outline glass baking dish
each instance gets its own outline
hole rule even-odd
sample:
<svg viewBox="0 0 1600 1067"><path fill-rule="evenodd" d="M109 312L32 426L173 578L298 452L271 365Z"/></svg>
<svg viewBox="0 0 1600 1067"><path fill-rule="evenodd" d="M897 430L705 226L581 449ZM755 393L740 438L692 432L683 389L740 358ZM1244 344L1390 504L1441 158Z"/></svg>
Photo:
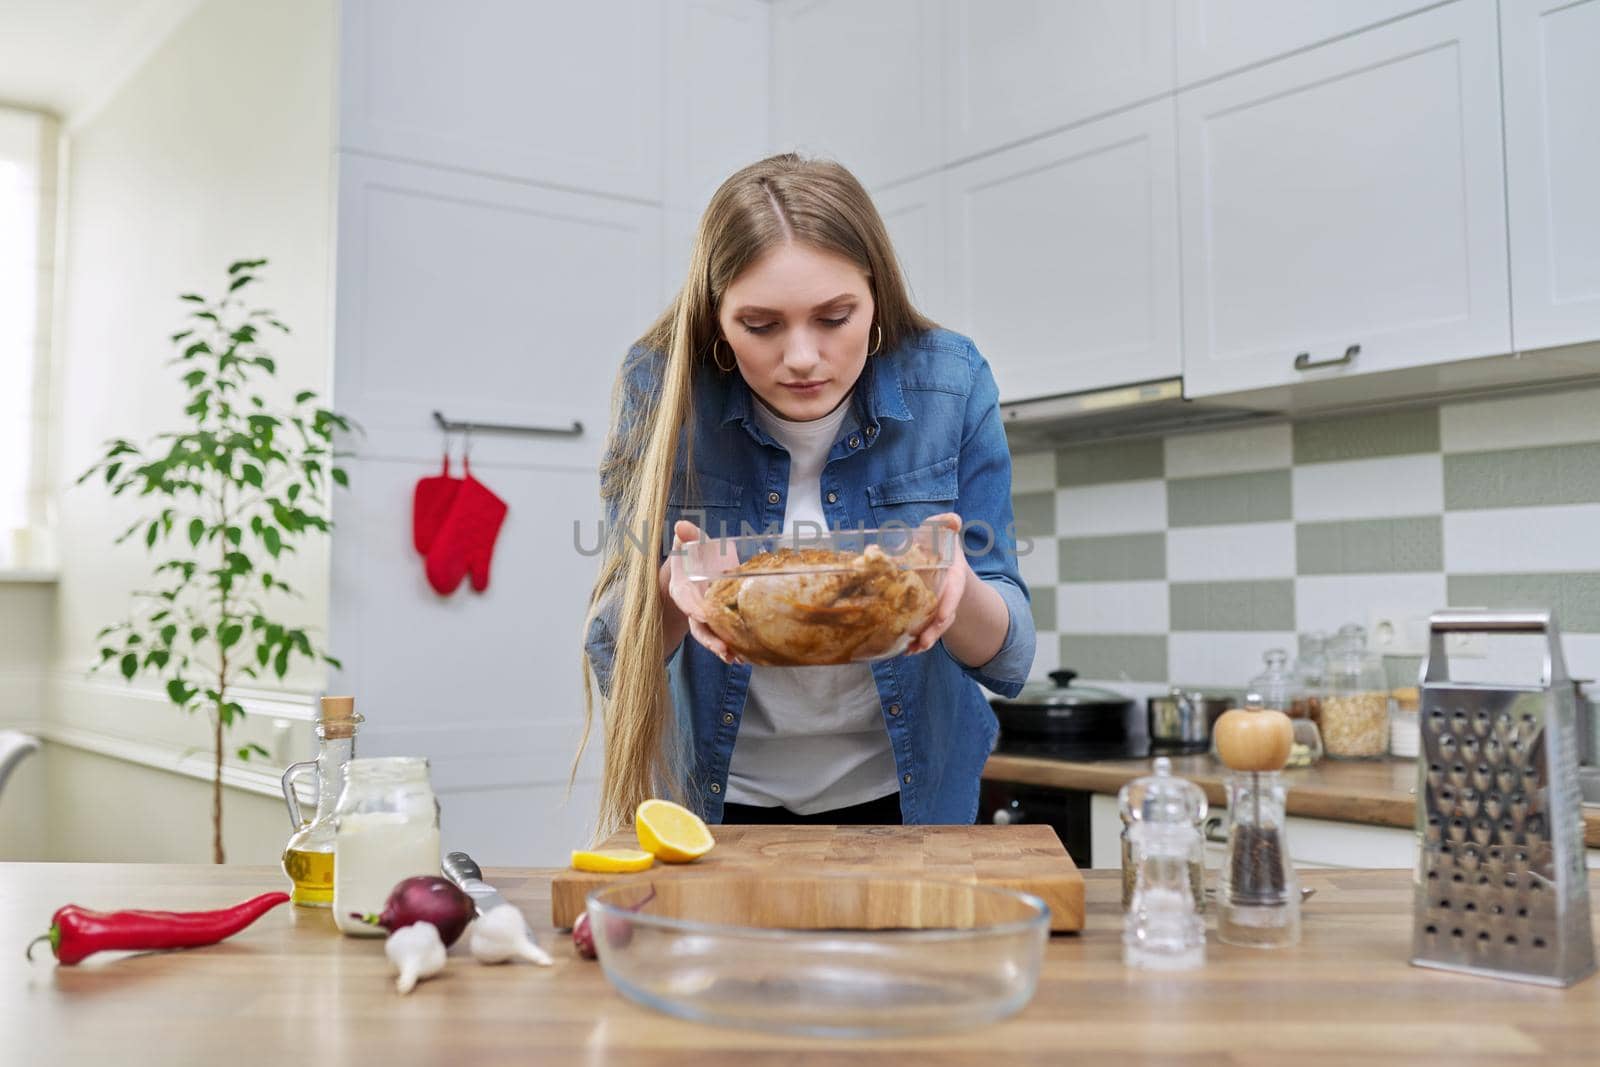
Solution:
<svg viewBox="0 0 1600 1067"><path fill-rule="evenodd" d="M751 664L778 666L831 665L899 656L930 619L960 539L949 527L927 525L824 532L806 535L772 534L709 538L683 546L685 573L704 598L708 626L740 657Z"/></svg>
<svg viewBox="0 0 1600 1067"><path fill-rule="evenodd" d="M1040 898L1021 892L966 883L905 878L841 875L790 879L704 876L630 880L590 894L587 908L600 962L610 983L636 1003L682 1018L723 1025L816 1036L877 1037L974 1026L1004 1018L1022 1009L1033 998L1050 923L1049 908Z"/></svg>

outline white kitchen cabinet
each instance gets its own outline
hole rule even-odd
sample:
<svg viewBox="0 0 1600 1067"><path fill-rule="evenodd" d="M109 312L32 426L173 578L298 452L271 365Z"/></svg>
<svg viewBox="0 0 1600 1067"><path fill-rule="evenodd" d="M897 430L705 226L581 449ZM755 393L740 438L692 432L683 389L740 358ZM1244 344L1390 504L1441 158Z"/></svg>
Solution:
<svg viewBox="0 0 1600 1067"><path fill-rule="evenodd" d="M845 165L866 185L874 189L934 170L943 163L940 46L943 22L941 6L919 0L877 0L865 4L849 0L792 1L776 5L772 17L772 135L777 149L833 158Z"/></svg>
<svg viewBox="0 0 1600 1067"><path fill-rule="evenodd" d="M1514 340L1519 351L1600 339L1600 132L1600 0L1502 0L1501 21Z"/></svg>
<svg viewBox="0 0 1600 1067"><path fill-rule="evenodd" d="M581 422L581 436L480 436L473 453L481 461L537 462L559 466L594 466L605 435L611 385L626 349L658 313L661 212L649 206L419 166L342 154L340 158L336 384L339 401L367 430L357 446L363 455L416 459L437 458L441 442L430 415L436 409L457 420L563 427Z"/></svg>
<svg viewBox="0 0 1600 1067"><path fill-rule="evenodd" d="M993 366L1004 402L1177 376L1180 371L1177 208L1172 101L1167 98L967 163L948 172L946 189L950 324L973 337Z"/></svg>
<svg viewBox="0 0 1600 1067"><path fill-rule="evenodd" d="M602 0L581 4L524 3L520 0L476 0L446 5L429 0L343 0L340 35L340 148L648 200L662 198L664 7L653 0Z"/></svg>
<svg viewBox="0 0 1600 1067"><path fill-rule="evenodd" d="M942 174L933 174L877 192L873 198L888 231L914 304L923 313L942 323L947 304L946 216L944 194L945 179Z"/></svg>
<svg viewBox="0 0 1600 1067"><path fill-rule="evenodd" d="M1236 70L1349 34L1427 7L1431 0L1200 0L1185 0L1177 5L1176 34L1176 75L1180 87Z"/></svg>
<svg viewBox="0 0 1600 1067"><path fill-rule="evenodd" d="M514 462L474 462L474 474L510 506L495 547L489 590L477 594L466 580L452 596L440 597L429 587L408 527L411 487L428 468L415 462L360 458L349 463L354 491L339 499L331 569L330 634L344 661L334 690L357 693L367 722L361 734L361 756L422 756L430 759L433 784L440 797L445 849L467 848L483 863L563 866L570 849L587 845L592 835L599 765L599 732L592 739L569 809L561 807L582 726L581 625L597 560L581 554L573 538L576 520L582 545L595 545L598 502L594 469L555 470Z"/></svg>
<svg viewBox="0 0 1600 1067"><path fill-rule="evenodd" d="M1495 5L1492 0L1458 1L1177 94L1181 210L1185 392L1196 397L1425 365L1507 352L1511 344Z"/></svg>
<svg viewBox="0 0 1600 1067"><path fill-rule="evenodd" d="M1173 89L1173 0L1009 0L1003 4L981 0L949 0L945 51L947 148L951 159L963 159L1159 96Z"/></svg>
<svg viewBox="0 0 1600 1067"><path fill-rule="evenodd" d="M667 27L664 158L665 164L665 201L669 208L698 217L721 182L735 171L769 154L770 5L759 0L683 0L666 6ZM687 254L674 266L678 282L687 263Z"/></svg>

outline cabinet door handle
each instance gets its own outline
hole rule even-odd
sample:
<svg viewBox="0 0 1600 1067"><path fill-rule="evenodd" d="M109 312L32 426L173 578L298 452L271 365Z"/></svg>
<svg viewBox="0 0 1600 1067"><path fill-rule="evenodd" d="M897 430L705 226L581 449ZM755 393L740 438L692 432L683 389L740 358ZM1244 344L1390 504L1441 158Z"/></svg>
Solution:
<svg viewBox="0 0 1600 1067"><path fill-rule="evenodd" d="M1342 356L1324 360L1313 360L1309 352L1301 352L1295 357L1294 368L1298 371L1305 371L1347 365L1353 362L1355 358L1360 352L1360 344L1352 344L1346 350Z"/></svg>

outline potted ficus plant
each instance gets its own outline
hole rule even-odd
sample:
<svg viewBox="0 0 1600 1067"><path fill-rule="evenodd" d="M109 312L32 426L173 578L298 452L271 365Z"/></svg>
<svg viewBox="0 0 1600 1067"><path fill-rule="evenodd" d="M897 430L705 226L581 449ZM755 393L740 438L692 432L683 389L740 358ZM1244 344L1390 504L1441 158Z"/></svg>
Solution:
<svg viewBox="0 0 1600 1067"><path fill-rule="evenodd" d="M135 592L130 618L100 630L97 670L114 666L129 681L142 675L160 679L172 704L184 713L207 712L213 728L213 861L223 863L222 779L227 731L246 713L236 697L237 687L270 673L282 680L296 656L339 667L308 631L273 618L274 606L299 595L278 573L281 560L307 538L327 535L330 486L348 487L347 472L336 464L335 433L351 429L348 419L318 404L315 391L299 391L290 406L276 405L258 392L261 378L276 375L276 365L263 343L269 332L290 331L270 310L246 307L242 294L258 278L265 259L230 264L225 294L213 301L194 293L181 295L193 324L171 336L180 353L173 359L187 391L183 427L157 436L143 448L121 437L107 442L104 455L77 480L79 485L98 474L114 496L135 495L151 508L117 538L117 544L139 537L151 553L166 549L152 571L153 587ZM253 742L235 750L241 760L268 753Z"/></svg>

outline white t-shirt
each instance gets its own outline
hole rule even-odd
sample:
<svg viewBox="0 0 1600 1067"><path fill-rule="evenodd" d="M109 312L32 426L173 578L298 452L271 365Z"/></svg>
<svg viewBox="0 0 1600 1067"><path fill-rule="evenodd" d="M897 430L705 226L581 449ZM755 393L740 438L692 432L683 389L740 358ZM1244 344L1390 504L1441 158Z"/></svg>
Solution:
<svg viewBox="0 0 1600 1067"><path fill-rule="evenodd" d="M727 801L761 807L782 807L803 816L863 803L898 791L897 770L872 672L866 663L819 667L753 667L744 709L728 773ZM810 523L802 535L828 529L822 506L820 478L825 462L851 406L848 397L831 414L811 422L783 420L756 400L755 417L758 424L790 453L790 472L783 532L790 535L798 522Z"/></svg>

